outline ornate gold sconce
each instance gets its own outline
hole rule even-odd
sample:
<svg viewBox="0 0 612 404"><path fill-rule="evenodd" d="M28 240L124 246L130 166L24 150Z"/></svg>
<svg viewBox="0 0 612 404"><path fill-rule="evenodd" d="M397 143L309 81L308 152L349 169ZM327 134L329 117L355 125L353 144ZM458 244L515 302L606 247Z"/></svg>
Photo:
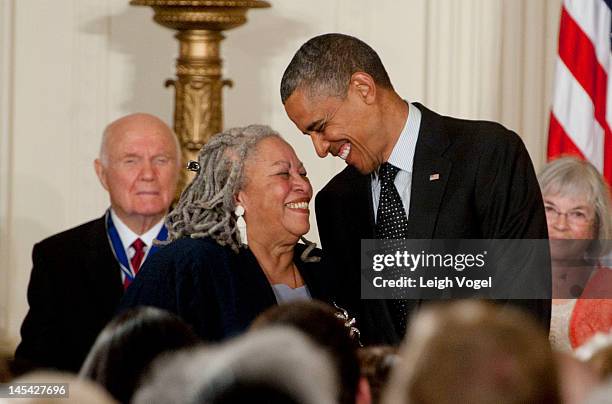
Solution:
<svg viewBox="0 0 612 404"><path fill-rule="evenodd" d="M194 159L200 149L212 135L222 130L223 123L222 102L222 88L226 85L232 85L231 81L222 79L222 60L220 56L220 42L224 37L221 32L247 23L246 14L249 8L266 8L271 6L267 1L255 0L131 0L130 5L151 6L154 11L154 21L164 26L179 31L175 36L179 41L179 54L176 65L177 79L166 80L166 86L172 85L175 89L174 129L180 141L184 158ZM186 177L182 178L181 190L186 182Z"/></svg>

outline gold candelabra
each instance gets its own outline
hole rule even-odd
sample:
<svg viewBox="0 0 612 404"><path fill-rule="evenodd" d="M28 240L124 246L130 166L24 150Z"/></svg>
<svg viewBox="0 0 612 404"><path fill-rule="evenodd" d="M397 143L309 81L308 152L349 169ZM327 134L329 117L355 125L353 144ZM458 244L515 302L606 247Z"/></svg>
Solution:
<svg viewBox="0 0 612 404"><path fill-rule="evenodd" d="M154 21L164 26L179 31L175 36L179 42L179 55L176 62L176 70L177 78L166 80L166 86L174 86L175 92L174 129L181 145L184 159L195 159L199 150L213 134L220 132L223 126L222 89L225 85L232 85L231 80L222 79L222 60L220 56L220 44L224 36L221 32L247 23L246 14L249 8L266 8L271 6L267 1L257 0L131 0L130 5L153 7L154 13ZM183 188L188 179L184 174L179 189Z"/></svg>

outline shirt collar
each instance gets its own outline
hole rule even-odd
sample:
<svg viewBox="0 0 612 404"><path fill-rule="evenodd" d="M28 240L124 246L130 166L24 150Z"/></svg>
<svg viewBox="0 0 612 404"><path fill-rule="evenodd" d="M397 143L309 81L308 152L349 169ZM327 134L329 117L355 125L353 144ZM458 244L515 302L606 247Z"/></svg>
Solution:
<svg viewBox="0 0 612 404"><path fill-rule="evenodd" d="M407 120L404 126L388 160L388 162L404 171L412 172L415 152L421 121L421 111L412 104L408 103L409 111Z"/></svg>
<svg viewBox="0 0 612 404"><path fill-rule="evenodd" d="M154 239L156 238L164 223L164 218L163 218L146 232L142 235L138 235L131 230L117 215L111 207L110 211L111 217L119 235L123 245L126 250L130 247L135 240L139 238L149 247L152 245Z"/></svg>

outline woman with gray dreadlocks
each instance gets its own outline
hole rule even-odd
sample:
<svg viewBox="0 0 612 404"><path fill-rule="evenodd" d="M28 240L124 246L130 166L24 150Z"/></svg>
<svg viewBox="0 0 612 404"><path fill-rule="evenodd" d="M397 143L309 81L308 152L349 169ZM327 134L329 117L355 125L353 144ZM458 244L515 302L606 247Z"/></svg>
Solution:
<svg viewBox="0 0 612 404"><path fill-rule="evenodd" d="M300 299L331 300L325 285L331 284L331 274L323 270L319 263L320 250L302 237L309 231L309 203L312 197L312 189L304 167L289 144L268 126L252 125L247 127L231 129L213 136L200 152L197 164L191 164L199 173L182 194L178 203L166 220L169 235L164 247L147 261L127 291L121 304L122 309L142 305L155 306L178 314L206 341L216 341L244 331L258 314L278 303ZM306 244L297 243L301 238Z"/></svg>

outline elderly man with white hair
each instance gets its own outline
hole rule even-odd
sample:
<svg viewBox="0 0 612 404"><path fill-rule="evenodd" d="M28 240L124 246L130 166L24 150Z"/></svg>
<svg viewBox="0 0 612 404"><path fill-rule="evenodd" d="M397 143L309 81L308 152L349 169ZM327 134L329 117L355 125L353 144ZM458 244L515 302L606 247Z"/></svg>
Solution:
<svg viewBox="0 0 612 404"><path fill-rule="evenodd" d="M33 267L28 290L29 311L21 328L22 340L15 353L17 367L47 367L77 372L99 332L112 317L124 290L128 287L145 259L155 252L154 239L165 239L167 234L164 219L175 194L179 175L180 151L176 137L171 129L157 117L142 112L120 118L108 125L104 132L99 157L94 163L96 174L110 196L110 207L102 217L50 237L36 244L32 252Z"/></svg>

